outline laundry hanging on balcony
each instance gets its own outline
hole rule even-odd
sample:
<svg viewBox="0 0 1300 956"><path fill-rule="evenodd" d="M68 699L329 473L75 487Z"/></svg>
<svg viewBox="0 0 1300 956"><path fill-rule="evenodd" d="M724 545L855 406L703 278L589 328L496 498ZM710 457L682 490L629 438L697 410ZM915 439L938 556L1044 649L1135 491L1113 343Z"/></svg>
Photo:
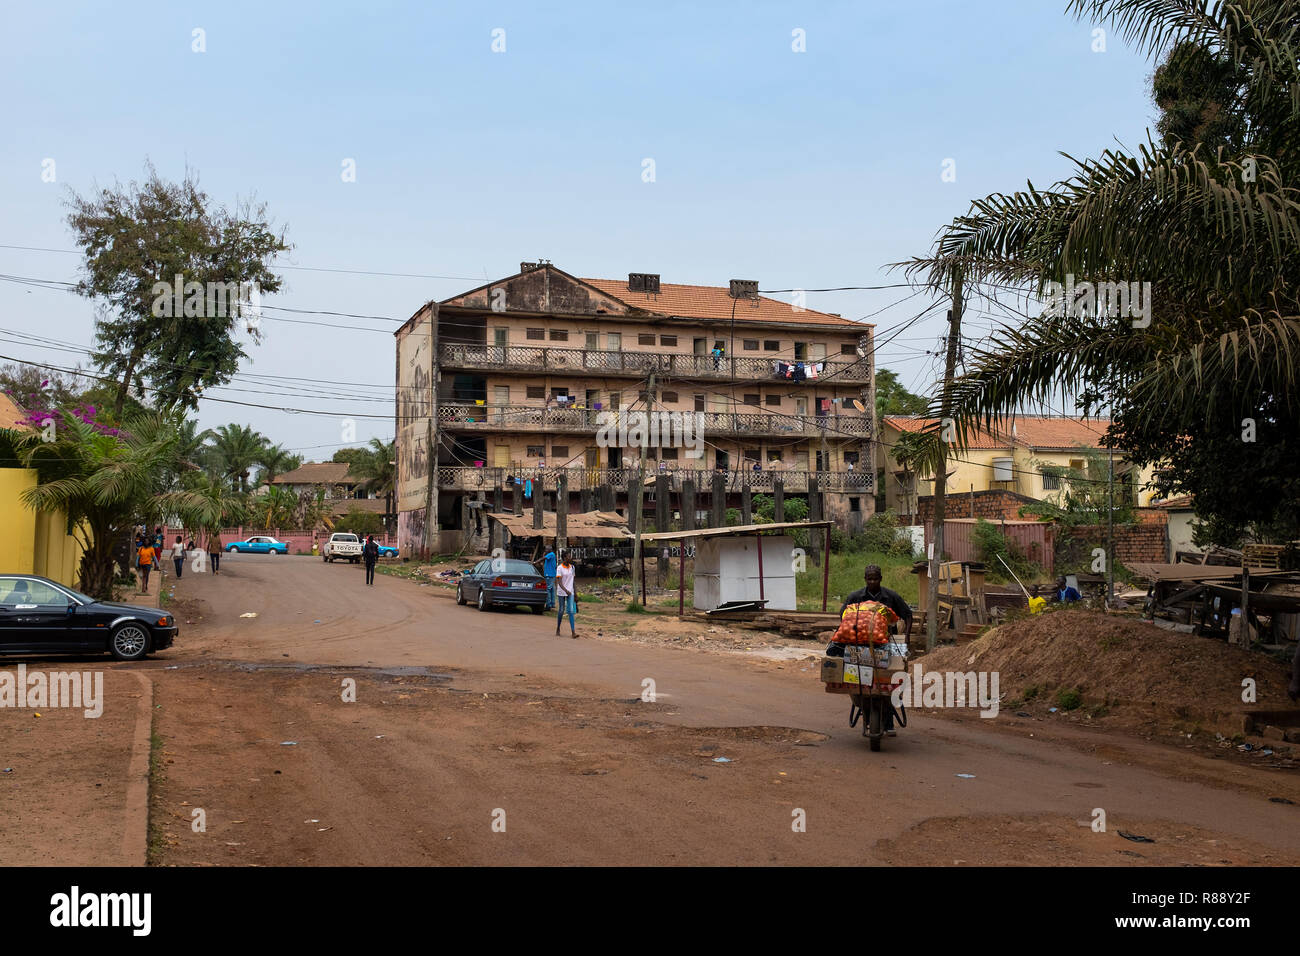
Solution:
<svg viewBox="0 0 1300 956"><path fill-rule="evenodd" d="M796 382L803 381L807 379L815 379L824 372L825 363L792 363L777 361L774 365L774 371L777 377Z"/></svg>

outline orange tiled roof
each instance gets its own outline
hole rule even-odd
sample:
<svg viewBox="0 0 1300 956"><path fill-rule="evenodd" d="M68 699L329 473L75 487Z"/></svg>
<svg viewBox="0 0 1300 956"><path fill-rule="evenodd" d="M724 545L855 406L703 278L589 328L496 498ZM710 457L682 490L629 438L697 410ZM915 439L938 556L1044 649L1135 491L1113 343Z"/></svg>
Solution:
<svg viewBox="0 0 1300 956"><path fill-rule="evenodd" d="M919 432L938 420L931 418L908 416L885 416L884 424L901 432ZM983 449L1009 449L1009 442L983 430L977 430L971 432L968 437L968 447Z"/></svg>
<svg viewBox="0 0 1300 956"><path fill-rule="evenodd" d="M1003 423L1000 433L1011 437L1015 443L1029 448L1070 450L1081 446L1085 448L1099 448L1104 434L1110 423L1109 419L1094 419L1085 421L1080 419L1050 416L1017 416Z"/></svg>
<svg viewBox="0 0 1300 956"><path fill-rule="evenodd" d="M665 315L693 318L730 320L734 311L735 319L743 321L770 321L863 329L870 326L835 315L807 309L796 311L792 304L761 296L756 299L734 299L726 287L661 283L659 292L653 293L628 291L626 279L617 280L584 278L580 280L636 308Z"/></svg>
<svg viewBox="0 0 1300 956"><path fill-rule="evenodd" d="M0 428L13 429L17 427L19 421L25 419L28 415L6 394L0 391Z"/></svg>

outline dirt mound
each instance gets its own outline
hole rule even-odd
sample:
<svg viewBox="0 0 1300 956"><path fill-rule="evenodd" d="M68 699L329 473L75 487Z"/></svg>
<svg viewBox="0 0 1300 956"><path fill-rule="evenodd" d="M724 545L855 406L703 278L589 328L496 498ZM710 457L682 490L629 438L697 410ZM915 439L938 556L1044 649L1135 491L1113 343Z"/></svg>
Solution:
<svg viewBox="0 0 1300 956"><path fill-rule="evenodd" d="M1292 707L1286 695L1289 667L1276 658L1211 639L1168 631L1140 620L1084 610L1068 609L1013 621L993 629L971 644L945 648L923 658L925 670L998 671L1004 709L1045 710L1050 707L1090 720L1120 717L1151 721L1153 730L1173 727L1221 732L1229 736L1243 732L1242 717L1249 711ZM1256 703L1242 702L1243 682L1247 677L1256 681Z"/></svg>

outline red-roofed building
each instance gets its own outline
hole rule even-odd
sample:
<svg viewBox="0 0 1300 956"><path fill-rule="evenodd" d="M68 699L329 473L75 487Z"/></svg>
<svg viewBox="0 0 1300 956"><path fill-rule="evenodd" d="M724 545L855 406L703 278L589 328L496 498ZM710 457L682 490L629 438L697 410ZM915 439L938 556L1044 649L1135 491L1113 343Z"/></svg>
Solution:
<svg viewBox="0 0 1300 956"><path fill-rule="evenodd" d="M790 494L803 494L814 477L825 493L826 513L851 531L873 508L874 480L869 443L873 436L874 380L873 325L806 308L797 296L788 301L758 294L758 283L737 280L718 286L665 283L656 274L632 273L625 279L583 279L543 262L521 264L520 272L421 308L397 331L397 432L399 537L407 545L430 507L436 508L438 529L466 528L470 502L491 499L499 488L508 498L511 478L541 477L549 490L563 473L577 512L583 491L608 488L605 510L627 507L628 489L642 462L661 487L691 476L706 495L716 472L726 475L727 507L739 507L741 487L768 493L777 474ZM702 424L702 435L636 436L636 413L654 413L661 422ZM437 461L437 478L431 489L426 479L431 457ZM653 514L653 495L646 495L647 516Z"/></svg>

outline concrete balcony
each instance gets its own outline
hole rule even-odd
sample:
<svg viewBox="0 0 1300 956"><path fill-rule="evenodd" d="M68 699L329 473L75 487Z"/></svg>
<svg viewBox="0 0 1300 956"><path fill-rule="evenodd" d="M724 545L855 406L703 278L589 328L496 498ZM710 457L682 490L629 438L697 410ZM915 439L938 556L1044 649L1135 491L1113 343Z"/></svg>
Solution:
<svg viewBox="0 0 1300 956"><path fill-rule="evenodd" d="M615 412L573 407L439 403L438 414L439 426L447 431L483 433L570 433L595 435L607 422L613 427L637 422L632 416L645 413L639 410ZM710 412L699 413L683 411L679 415L691 419L691 428L695 429L698 414L703 416L704 435L758 436L820 438L824 432L831 438L869 438L872 433L872 417L864 413L799 416L795 414Z"/></svg>
<svg viewBox="0 0 1300 956"><path fill-rule="evenodd" d="M775 358L751 357L726 357L715 361L711 355L628 351L613 351L566 348L450 344L439 347L439 360L444 369L556 374L568 372L605 377L614 376L645 378L652 370L661 376L721 380L754 381L765 380L790 382L776 376L774 369ZM835 383L865 383L871 381L872 365L867 360L818 360L825 367L816 379L806 379L803 384L814 385L830 376Z"/></svg>
<svg viewBox="0 0 1300 956"><path fill-rule="evenodd" d="M612 486L616 492L626 492L639 473L637 468L599 468L571 467L560 469L467 467L440 465L438 469L438 487L444 491L489 492L502 488L508 503L510 490L507 478L542 480L546 489L554 491L560 473L567 477L569 492ZM821 491L844 493L874 494L874 476L868 471L812 471L779 469L759 471L723 471L726 492L739 494L747 484L753 493L772 493L776 479L782 481L785 493L807 493L810 477L816 477ZM684 467L646 471L647 491L667 487L676 493L684 480L693 480L698 493L711 493L714 470Z"/></svg>

